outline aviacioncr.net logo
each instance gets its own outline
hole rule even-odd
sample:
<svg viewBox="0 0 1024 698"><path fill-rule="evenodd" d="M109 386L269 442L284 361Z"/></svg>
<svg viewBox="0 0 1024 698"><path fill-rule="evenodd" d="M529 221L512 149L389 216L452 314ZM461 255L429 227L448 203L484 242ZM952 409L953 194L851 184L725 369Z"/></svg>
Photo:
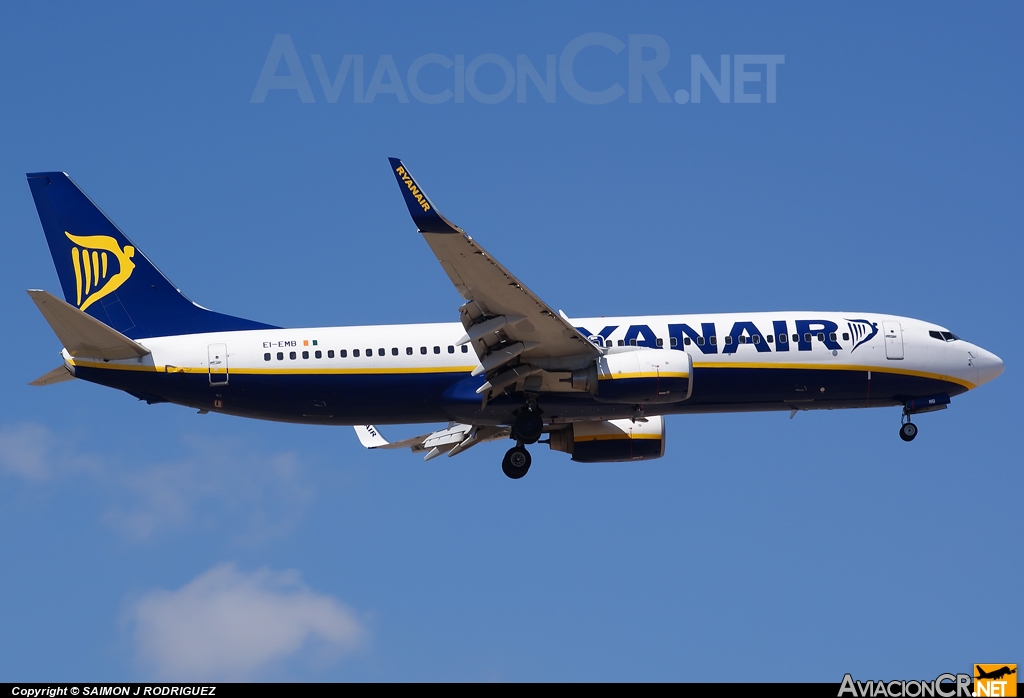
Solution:
<svg viewBox="0 0 1024 698"><path fill-rule="evenodd" d="M135 268L135 264L131 259L135 253L135 247L128 245L121 249L114 238L100 235L90 236L78 236L66 231L65 235L75 245L70 249L76 284L76 304L83 312L94 303L119 288L131 275Z"/></svg>

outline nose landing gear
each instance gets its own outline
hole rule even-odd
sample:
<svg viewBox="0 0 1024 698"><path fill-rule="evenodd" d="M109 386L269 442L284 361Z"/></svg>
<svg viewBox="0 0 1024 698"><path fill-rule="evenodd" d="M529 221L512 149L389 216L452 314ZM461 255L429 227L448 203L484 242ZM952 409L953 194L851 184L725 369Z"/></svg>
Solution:
<svg viewBox="0 0 1024 698"><path fill-rule="evenodd" d="M910 421L910 415L904 412L899 433L901 439L906 442L913 441L918 433L918 427Z"/></svg>

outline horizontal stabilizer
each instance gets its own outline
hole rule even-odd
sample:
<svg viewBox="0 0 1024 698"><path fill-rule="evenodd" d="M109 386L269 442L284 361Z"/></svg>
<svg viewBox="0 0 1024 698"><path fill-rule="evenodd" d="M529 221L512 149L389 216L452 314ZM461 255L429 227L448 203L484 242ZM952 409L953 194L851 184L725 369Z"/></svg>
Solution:
<svg viewBox="0 0 1024 698"><path fill-rule="evenodd" d="M65 365L61 365L33 381L28 384L32 386L43 386L50 385L71 380L75 377Z"/></svg>
<svg viewBox="0 0 1024 698"><path fill-rule="evenodd" d="M84 357L110 360L140 358L151 353L148 349L71 305L42 290L27 290L28 293L71 357Z"/></svg>

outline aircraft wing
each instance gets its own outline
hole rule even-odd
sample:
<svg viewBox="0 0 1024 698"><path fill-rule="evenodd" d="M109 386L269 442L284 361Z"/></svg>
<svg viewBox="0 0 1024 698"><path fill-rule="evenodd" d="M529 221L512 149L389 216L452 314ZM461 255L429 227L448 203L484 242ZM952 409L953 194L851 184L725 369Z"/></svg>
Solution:
<svg viewBox="0 0 1024 698"><path fill-rule="evenodd" d="M383 449L409 448L415 453L427 451L424 460L429 460L444 454L452 456L462 452L475 445L488 441L508 438L511 430L507 427L478 426L463 424L453 424L444 429L392 443L386 441L374 425L358 425L353 427L362 445L368 449L385 448Z"/></svg>
<svg viewBox="0 0 1024 698"><path fill-rule="evenodd" d="M399 159L389 158L391 165L412 218L455 287L467 302L460 309L460 317L468 333L459 343L471 342L488 374L518 356L526 363L531 359L578 356L594 359L601 353L590 341L521 282L467 234L439 213Z"/></svg>

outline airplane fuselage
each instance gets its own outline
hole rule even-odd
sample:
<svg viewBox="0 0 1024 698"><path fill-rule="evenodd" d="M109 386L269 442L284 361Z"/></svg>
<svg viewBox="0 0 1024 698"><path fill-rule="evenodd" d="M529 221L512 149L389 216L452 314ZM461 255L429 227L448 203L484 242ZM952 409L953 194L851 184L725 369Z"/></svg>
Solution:
<svg viewBox="0 0 1024 698"><path fill-rule="evenodd" d="M477 390L486 379L471 374L480 363L470 346L456 344L466 331L460 323L419 324L235 331L140 339L152 353L139 359L100 362L65 358L78 378L127 391L151 402L169 402L209 411L261 419L315 424L414 423L457 421L478 424L507 424L522 401L501 395L483 404ZM903 405L916 398L958 395L997 376L1002 362L984 349L953 337L944 327L909 318L876 314L820 312L772 312L764 313L581 318L570 322L606 352L631 351L635 346L689 354L692 361L692 389L687 399L642 407L645 414L824 409ZM636 405L602 403L587 393L572 390L556 370L541 375L535 387L547 422L554 424L583 420L636 417Z"/></svg>

